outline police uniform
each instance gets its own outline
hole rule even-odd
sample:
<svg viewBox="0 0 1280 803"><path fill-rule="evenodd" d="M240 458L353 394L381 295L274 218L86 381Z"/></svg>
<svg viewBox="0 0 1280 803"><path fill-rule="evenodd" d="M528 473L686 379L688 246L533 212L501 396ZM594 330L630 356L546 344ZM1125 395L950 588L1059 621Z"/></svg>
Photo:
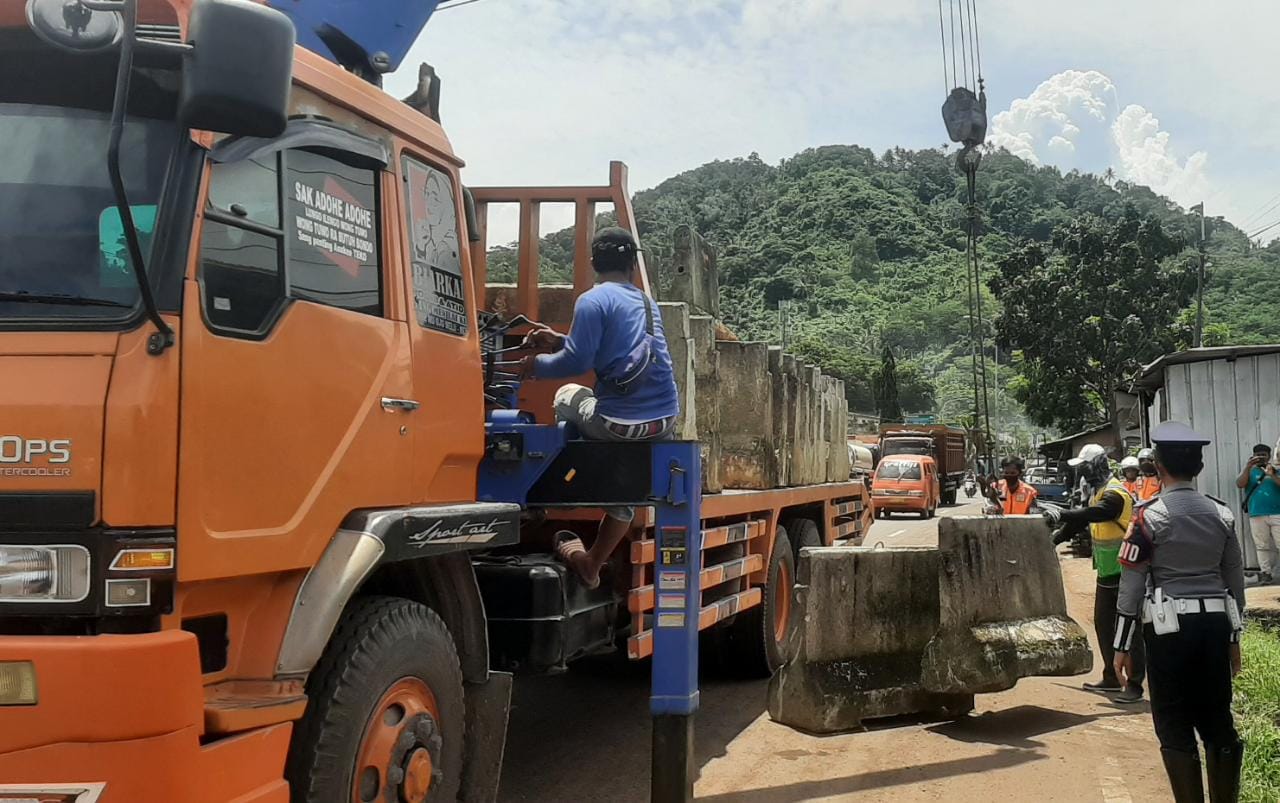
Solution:
<svg viewBox="0 0 1280 803"><path fill-rule="evenodd" d="M1213 803L1236 801L1243 750L1231 716L1231 644L1238 640L1245 596L1242 557L1231 510L1224 504L1198 492L1192 482L1169 480L1158 496L1139 505L1120 552L1122 572L1114 649L1125 653L1144 640L1153 720L1177 803L1204 800L1196 733L1204 743ZM1151 433L1158 448L1198 450L1210 442L1181 423L1167 421Z"/></svg>

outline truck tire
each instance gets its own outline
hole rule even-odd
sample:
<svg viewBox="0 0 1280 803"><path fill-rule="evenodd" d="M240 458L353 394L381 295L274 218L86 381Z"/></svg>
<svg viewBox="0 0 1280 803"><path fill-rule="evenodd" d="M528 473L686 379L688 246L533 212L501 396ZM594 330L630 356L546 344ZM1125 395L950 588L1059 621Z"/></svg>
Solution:
<svg viewBox="0 0 1280 803"><path fill-rule="evenodd" d="M957 489L952 489L944 491L942 495L942 504L945 506L954 506L957 502Z"/></svg>
<svg viewBox="0 0 1280 803"><path fill-rule="evenodd" d="M399 598L376 596L356 599L344 613L307 683L308 707L294 731L286 768L293 803L371 803L375 801L454 801L458 794L463 764L465 709L462 672L451 633L436 613L422 604Z"/></svg>
<svg viewBox="0 0 1280 803"><path fill-rule="evenodd" d="M734 663L741 673L750 677L768 677L788 659L794 643L793 636L797 623L791 596L795 578L795 554L785 527L779 524L767 566L766 583L761 604L739 615L733 625L731 636Z"/></svg>
<svg viewBox="0 0 1280 803"><path fill-rule="evenodd" d="M820 547L824 545L818 524L809 518L793 518L785 521L783 526L793 544L794 549L795 565L799 565L800 550L807 547Z"/></svg>

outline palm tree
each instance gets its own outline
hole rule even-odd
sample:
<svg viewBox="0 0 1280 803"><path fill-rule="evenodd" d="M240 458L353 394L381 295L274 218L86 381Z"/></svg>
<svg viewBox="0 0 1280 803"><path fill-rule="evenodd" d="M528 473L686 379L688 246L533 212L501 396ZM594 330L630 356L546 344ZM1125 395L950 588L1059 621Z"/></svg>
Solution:
<svg viewBox="0 0 1280 803"><path fill-rule="evenodd" d="M1112 186L1116 178L1115 170L1111 167L1109 167L1103 172L1102 179L1107 186Z"/></svg>

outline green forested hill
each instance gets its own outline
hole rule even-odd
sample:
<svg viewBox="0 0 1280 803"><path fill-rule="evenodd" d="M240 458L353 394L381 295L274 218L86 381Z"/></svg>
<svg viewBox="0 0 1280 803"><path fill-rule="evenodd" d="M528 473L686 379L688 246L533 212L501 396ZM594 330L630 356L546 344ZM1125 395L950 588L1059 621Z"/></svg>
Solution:
<svg viewBox="0 0 1280 803"><path fill-rule="evenodd" d="M671 232L677 225L691 224L716 248L719 258L722 315L741 337L779 341L778 303L789 302L792 346L848 382L852 409L874 411L870 379L885 343L897 352L902 407L909 412L931 412L953 422L972 409L967 308L963 262L964 235L963 178L955 169L953 155L939 150L892 150L880 155L856 146L830 146L805 151L773 167L754 156L706 164L637 194L634 203L641 237L664 287L672 251ZM1004 152L985 155L979 171L978 196L985 224L979 250L988 282L996 279L995 261L1020 238L1049 242L1055 227L1089 211L1112 221L1130 206L1193 243L1198 235L1199 219L1148 189L1090 175L1034 167ZM1257 250L1233 225L1211 220L1207 343L1280 342L1280 318L1273 301L1280 297L1280 246ZM544 276L568 275L573 234L563 232L547 237L543 245ZM997 411L1006 430L1020 418L1016 403L1002 394ZM988 332L997 310L993 298L983 293ZM491 276L502 279L504 258L494 253ZM998 373L1002 387L1014 372L1002 365ZM1001 363L1017 357L1000 352Z"/></svg>

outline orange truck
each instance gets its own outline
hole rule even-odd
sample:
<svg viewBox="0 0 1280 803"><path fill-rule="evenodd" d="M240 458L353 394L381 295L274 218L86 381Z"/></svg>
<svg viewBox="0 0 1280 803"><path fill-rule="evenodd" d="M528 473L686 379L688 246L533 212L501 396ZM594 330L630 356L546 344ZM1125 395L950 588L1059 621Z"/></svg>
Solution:
<svg viewBox="0 0 1280 803"><path fill-rule="evenodd" d="M654 542L642 514L634 540L616 556L614 579L593 593L577 586L547 554L547 534L563 526L591 533L600 510L540 510L478 499L477 479L488 449L483 339L485 203L510 199L521 204L521 270L516 295L529 313L538 311L537 208L544 201L578 205L574 296L591 285L587 254L596 202L614 202L620 224L635 231L621 164L605 187L465 191L459 160L433 112L437 90L401 103L351 71L294 44L293 25L277 12L239 0L130 0L114 11L51 0L0 9L0 126L8 149L0 173L0 644L0 799L72 802L490 800L496 796L512 677L508 671L549 671L590 652L622 646L637 660L652 652ZM702 626L762 673L784 660L795 622L789 600L800 546L859 542L872 514L862 482L707 495L703 503ZM522 401L545 421L549 389L533 384Z"/></svg>

